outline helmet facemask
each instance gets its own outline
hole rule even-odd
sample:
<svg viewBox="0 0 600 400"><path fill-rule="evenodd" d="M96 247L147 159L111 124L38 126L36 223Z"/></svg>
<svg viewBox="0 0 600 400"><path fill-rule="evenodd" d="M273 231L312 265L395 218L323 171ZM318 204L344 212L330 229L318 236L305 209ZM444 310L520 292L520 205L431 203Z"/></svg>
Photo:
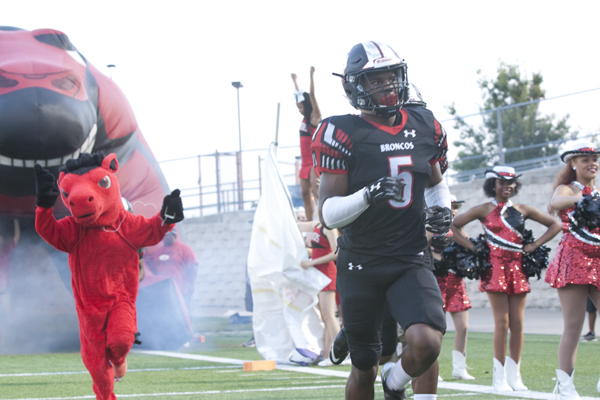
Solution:
<svg viewBox="0 0 600 400"><path fill-rule="evenodd" d="M350 100L356 107L364 111L371 111L375 114L384 117L391 117L401 108L406 101L408 81L406 75L406 68L405 64L398 64L383 68L375 68L362 71L357 74L349 74L344 78L350 83L355 83L356 90L353 93L356 97ZM396 78L389 80L390 75ZM392 74L385 74L389 72Z"/></svg>

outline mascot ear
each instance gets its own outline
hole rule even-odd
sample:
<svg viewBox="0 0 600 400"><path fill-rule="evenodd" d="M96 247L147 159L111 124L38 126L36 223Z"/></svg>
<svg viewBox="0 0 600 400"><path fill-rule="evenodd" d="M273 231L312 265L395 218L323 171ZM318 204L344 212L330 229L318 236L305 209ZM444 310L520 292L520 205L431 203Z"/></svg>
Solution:
<svg viewBox="0 0 600 400"><path fill-rule="evenodd" d="M57 181L58 186L60 186L60 184L66 174L64 174L66 173L61 171L59 174L59 177Z"/></svg>
<svg viewBox="0 0 600 400"><path fill-rule="evenodd" d="M114 173L118 170L119 166L118 167L118 162L115 153L111 153L103 159L102 164L102 168L109 170Z"/></svg>

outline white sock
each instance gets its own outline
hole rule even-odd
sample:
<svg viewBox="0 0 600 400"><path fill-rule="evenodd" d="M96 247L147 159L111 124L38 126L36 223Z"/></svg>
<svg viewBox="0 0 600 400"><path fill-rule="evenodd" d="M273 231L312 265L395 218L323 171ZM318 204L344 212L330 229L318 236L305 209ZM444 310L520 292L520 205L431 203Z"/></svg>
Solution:
<svg viewBox="0 0 600 400"><path fill-rule="evenodd" d="M413 399L416 400L435 400L437 399L437 395L435 394L414 394Z"/></svg>
<svg viewBox="0 0 600 400"><path fill-rule="evenodd" d="M393 369L388 376L386 383L389 388L393 390L399 390L405 387L408 382L414 378L410 376L403 370L401 359L395 364Z"/></svg>

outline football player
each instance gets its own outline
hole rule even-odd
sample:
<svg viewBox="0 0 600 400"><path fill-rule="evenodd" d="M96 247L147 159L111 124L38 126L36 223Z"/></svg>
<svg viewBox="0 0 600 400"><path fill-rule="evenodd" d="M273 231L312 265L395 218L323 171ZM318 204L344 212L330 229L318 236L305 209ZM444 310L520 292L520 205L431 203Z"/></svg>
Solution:
<svg viewBox="0 0 600 400"><path fill-rule="evenodd" d="M340 293L346 333L353 366L346 387L346 399L373 399L379 359L382 351L381 330L384 306L386 302L393 317L405 328L407 344L398 363L387 363L382 368L382 382L386 399L404 399L405 384L428 371L438 357L446 327L441 294L432 271L426 229L434 233L446 233L451 225L450 193L441 176L447 167L446 157L447 145L445 131L426 106L402 107L408 100L407 66L388 45L372 41L358 44L350 50L341 83L351 104L360 111L360 115L335 116L323 120L315 133L311 147L316 171L321 174L319 213L322 224L330 229L341 228L344 234L338 241L339 246L337 287ZM435 390L425 386L415 391L415 399L435 399Z"/></svg>

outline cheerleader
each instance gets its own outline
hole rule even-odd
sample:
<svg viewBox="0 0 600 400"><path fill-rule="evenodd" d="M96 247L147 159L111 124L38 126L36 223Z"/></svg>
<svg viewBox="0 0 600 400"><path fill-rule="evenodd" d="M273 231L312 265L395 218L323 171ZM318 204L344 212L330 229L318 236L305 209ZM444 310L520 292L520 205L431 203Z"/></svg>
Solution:
<svg viewBox="0 0 600 400"><path fill-rule="evenodd" d="M315 68L311 65L310 72L310 89L309 93L300 91L297 81L297 76L294 72L291 75L295 88L294 94L299 112L303 117L300 128L301 168L299 172L300 183L302 195L307 221L312 221L314 218L314 204L318 203L319 179L313 167L313 161L310 147L312 141L312 137L321 119L321 113L315 96L314 81L314 76Z"/></svg>
<svg viewBox="0 0 600 400"><path fill-rule="evenodd" d="M304 241L311 250L311 260L301 261L301 267L306 269L312 266L316 268L332 280L318 295L319 302L318 304L321 316L324 326L323 347L320 359L317 364L320 366L332 366L333 364L329 358L328 354L334 339L340 330L340 326L335 315L336 307L336 284L337 268L335 262L337 259L337 252L333 251L332 246L336 246L339 233L337 229L326 229L317 221L309 221L305 222L297 222L301 232L309 232Z"/></svg>
<svg viewBox="0 0 600 400"><path fill-rule="evenodd" d="M472 307L468 297L464 280L449 270L446 276L436 276L438 283L444 301L443 312L450 312L454 324L455 330L454 348L452 352L452 379L474 380L475 378L468 373L466 369L466 350L468 331L468 310ZM459 209L463 205L464 201L458 201L454 195L451 195L451 206L453 216L456 217ZM433 256L436 261L441 261L442 257L440 253L441 249L436 249L435 245L432 244Z"/></svg>
<svg viewBox="0 0 600 400"><path fill-rule="evenodd" d="M469 221L480 220L490 249L489 261L492 266L484 272L480 280L479 290L487 293L492 310L495 324L493 339L494 353L493 386L496 391L528 390L521 380L520 369L520 362L524 339L523 332L524 309L526 302L526 294L530 292L528 278L522 269L522 252L531 252L550 240L560 231L560 224L552 217L524 204L513 204L510 198L517 194L521 185L512 167L496 166L491 170L486 171L486 179L483 187L485 195L493 200L474 207L454 219L452 229L456 243L473 251L474 244L462 234L461 230ZM531 243L523 245L524 222L527 218L533 220L549 228L540 238ZM506 357L508 329L510 330L509 349L510 356Z"/></svg>
<svg viewBox="0 0 600 400"><path fill-rule="evenodd" d="M581 224L577 224L573 216L575 205L584 195L599 196L594 184L599 168L598 156L599 152L591 142L578 142L573 145L571 149L562 153L561 158L567 165L558 173L549 207L551 213L558 213L562 223L563 236L558 246L556 253L549 266L544 280L557 289L561 305L564 323L564 329L560 341L558 354L557 385L556 391L560 391L560 399L580 399L573 383L575 362L580 335L584 324L586 300L589 296L596 307L600 306L599 278L600 266L600 229L589 230ZM597 389L600 391L600 381Z"/></svg>

